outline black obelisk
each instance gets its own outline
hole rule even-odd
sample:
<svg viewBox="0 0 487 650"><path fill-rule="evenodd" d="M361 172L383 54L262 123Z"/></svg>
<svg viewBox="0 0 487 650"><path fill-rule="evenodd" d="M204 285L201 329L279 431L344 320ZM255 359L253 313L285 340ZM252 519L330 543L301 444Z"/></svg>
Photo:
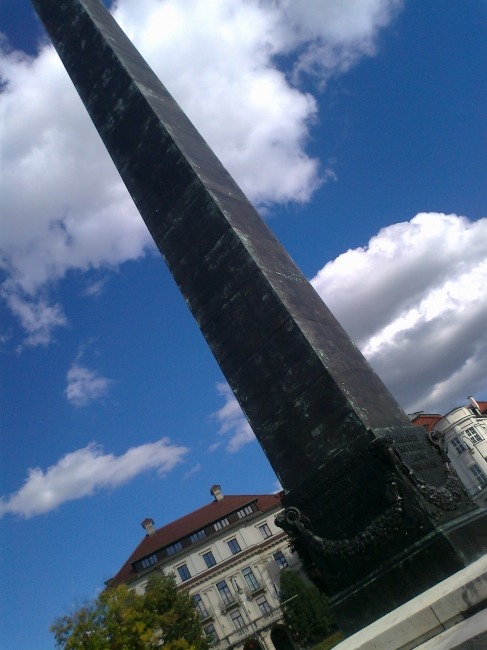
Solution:
<svg viewBox="0 0 487 650"><path fill-rule="evenodd" d="M286 512L278 519L282 527L301 539L319 568L332 599L332 608L344 633L351 633L469 563L487 551L486 518L465 494L441 449L441 440L429 440L424 432L413 425L171 96L99 0L31 0L136 205L267 456L286 491Z"/></svg>

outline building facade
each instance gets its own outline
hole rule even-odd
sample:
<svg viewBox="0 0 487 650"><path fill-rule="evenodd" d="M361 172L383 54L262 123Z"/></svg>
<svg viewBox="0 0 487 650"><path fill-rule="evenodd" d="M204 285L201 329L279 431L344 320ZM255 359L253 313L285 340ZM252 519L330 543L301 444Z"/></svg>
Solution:
<svg viewBox="0 0 487 650"><path fill-rule="evenodd" d="M280 494L266 495L223 495L219 486L215 485L210 490L214 500L205 506L157 530L152 519L146 519L142 524L147 534L117 574L107 583L110 588L124 583L142 593L152 571L174 572L179 589L188 589L194 600L205 633L211 640L213 650L224 650L231 648L246 650L293 650L294 645L284 625L279 596L280 574L283 568L302 569L298 557L290 551L285 533L274 525L274 517L281 509Z"/></svg>
<svg viewBox="0 0 487 650"><path fill-rule="evenodd" d="M441 433L444 438L450 460L459 477L475 502L484 507L487 505L487 402L478 402L471 396L468 406L462 406L452 410L444 416L437 414L415 414L412 418L413 423L430 431Z"/></svg>

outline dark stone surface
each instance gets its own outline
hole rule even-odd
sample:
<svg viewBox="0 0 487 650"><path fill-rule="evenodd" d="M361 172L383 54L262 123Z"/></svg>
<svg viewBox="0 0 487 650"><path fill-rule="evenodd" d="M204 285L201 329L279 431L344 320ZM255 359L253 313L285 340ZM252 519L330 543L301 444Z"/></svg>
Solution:
<svg viewBox="0 0 487 650"><path fill-rule="evenodd" d="M352 420L363 433L370 427L406 426L409 420L213 153L98 0L33 0L35 6L94 123L209 344L255 430L266 439L265 451L287 490L300 483L302 475L317 470L329 456L355 437L348 424ZM294 444L299 437L303 469L299 474L288 463L280 464L281 448L289 439ZM333 444L321 432L335 432ZM318 380L322 390L309 390Z"/></svg>
<svg viewBox="0 0 487 650"><path fill-rule="evenodd" d="M411 549L434 534L439 522L448 521L474 509L471 499L459 491L441 451L431 444L423 430L412 426L400 407L210 149L99 0L32 0L34 5L115 164L210 347L287 493L284 505L300 507L304 533L320 551L312 552L332 594L342 594L334 607L341 617L363 620L344 604L343 590L354 589L358 583L373 585L372 575L390 565L389 576L411 575L421 585L440 579L478 556L481 545L474 543L468 552L454 551L442 535L426 546L436 549L436 559L427 550L414 554ZM412 590L395 581L381 582L390 609ZM427 578L419 580L422 569L428 556ZM358 625L340 621L344 630Z"/></svg>
<svg viewBox="0 0 487 650"><path fill-rule="evenodd" d="M393 557L384 560L381 565L352 586L333 595L330 602L330 609L340 623L342 631L347 636L356 632L460 570L487 552L487 515L485 510L466 514L458 520L440 527L408 547ZM474 551L469 557L469 552Z"/></svg>

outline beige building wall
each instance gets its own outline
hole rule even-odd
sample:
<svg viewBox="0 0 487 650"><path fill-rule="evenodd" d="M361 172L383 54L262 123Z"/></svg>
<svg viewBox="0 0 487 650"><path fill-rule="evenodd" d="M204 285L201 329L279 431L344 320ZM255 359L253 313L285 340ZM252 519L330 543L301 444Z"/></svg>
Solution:
<svg viewBox="0 0 487 650"><path fill-rule="evenodd" d="M264 650L292 650L293 644L283 625L283 619L279 598L280 573L284 567L300 571L301 564L296 554L291 552L287 537L274 523L275 516L281 510L280 506L275 509L254 513L241 519L238 524L223 528L217 534L198 542L171 558L155 563L126 585L142 593L152 571L174 572L179 588L188 588L191 595L200 599L199 614L206 633L213 637L213 649L220 650L228 648L243 649L248 642L255 642L252 647L258 649L259 643ZM210 552L217 563L209 569L203 556ZM235 548L234 539L241 550L233 554L231 548ZM191 576L183 581L185 566Z"/></svg>

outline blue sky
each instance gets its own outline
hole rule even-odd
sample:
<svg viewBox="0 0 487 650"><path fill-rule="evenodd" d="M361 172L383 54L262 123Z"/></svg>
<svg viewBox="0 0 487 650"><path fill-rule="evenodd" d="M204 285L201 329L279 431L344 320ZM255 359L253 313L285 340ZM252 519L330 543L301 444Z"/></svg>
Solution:
<svg viewBox="0 0 487 650"><path fill-rule="evenodd" d="M273 230L407 411L446 412L472 395L487 400L487 295L486 143L487 3L479 0L456 1L334 0L271 4L224 0L120 0L115 16L266 219ZM275 491L276 479L225 385L223 377L123 187L26 0L0 5L2 92L0 96L0 213L2 220L1 441L2 644L13 650L52 649L51 622L81 601L95 596L143 536L141 520L152 516L157 527L209 501L209 487L216 481L227 494Z"/></svg>

